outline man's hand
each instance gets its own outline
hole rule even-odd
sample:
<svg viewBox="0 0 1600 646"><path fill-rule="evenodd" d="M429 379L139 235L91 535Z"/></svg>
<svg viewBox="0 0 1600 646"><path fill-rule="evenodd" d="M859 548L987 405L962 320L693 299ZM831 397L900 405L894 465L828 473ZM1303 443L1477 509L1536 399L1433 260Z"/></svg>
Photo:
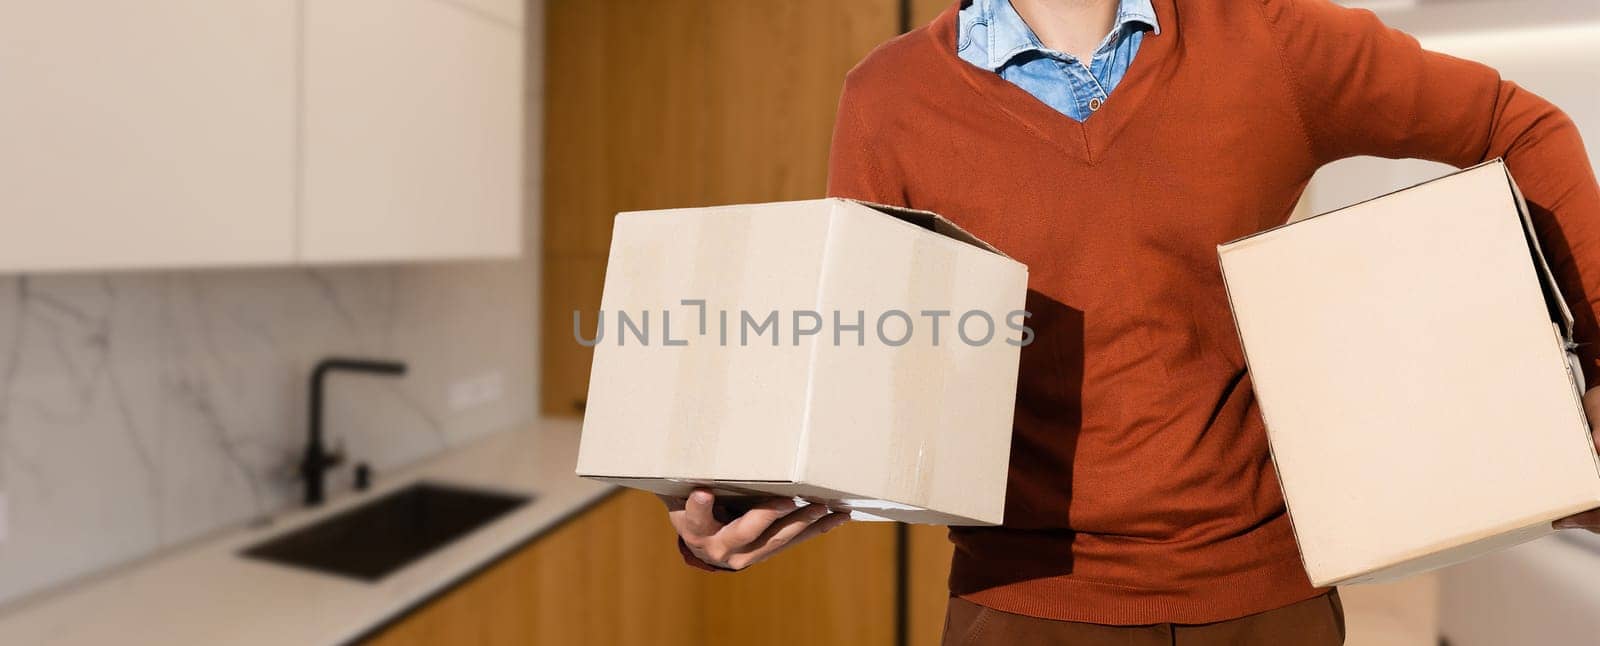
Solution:
<svg viewBox="0 0 1600 646"><path fill-rule="evenodd" d="M692 554L706 564L723 569L742 570L787 548L833 529L849 519L849 512L832 512L825 505L813 504L800 507L790 498L769 498L761 501L739 516L729 519L708 490L696 488L687 499L661 496L668 509L670 522Z"/></svg>
<svg viewBox="0 0 1600 646"><path fill-rule="evenodd" d="M1595 509L1555 521L1553 525L1558 529L1585 529L1593 533L1600 534L1600 509ZM1600 424L1600 386L1586 391L1583 397L1584 409L1592 427ZM1595 436L1596 449L1600 449L1600 436Z"/></svg>

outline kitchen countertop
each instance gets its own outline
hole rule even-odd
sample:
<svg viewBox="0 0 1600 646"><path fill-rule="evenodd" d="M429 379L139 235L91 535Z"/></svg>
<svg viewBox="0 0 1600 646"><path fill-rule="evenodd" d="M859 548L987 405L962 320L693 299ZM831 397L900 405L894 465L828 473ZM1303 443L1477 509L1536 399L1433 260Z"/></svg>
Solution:
<svg viewBox="0 0 1600 646"><path fill-rule="evenodd" d="M190 644L336 644L352 640L399 616L487 564L607 496L615 488L573 476L579 437L578 420L542 420L523 430L500 432L448 451L412 467L384 475L369 492L339 496L319 510L284 510L269 526L240 529L149 558L36 599L24 601L0 614L0 644L159 644L164 646ZM240 550L420 480L429 480L538 496L535 500L373 584L240 557Z"/></svg>

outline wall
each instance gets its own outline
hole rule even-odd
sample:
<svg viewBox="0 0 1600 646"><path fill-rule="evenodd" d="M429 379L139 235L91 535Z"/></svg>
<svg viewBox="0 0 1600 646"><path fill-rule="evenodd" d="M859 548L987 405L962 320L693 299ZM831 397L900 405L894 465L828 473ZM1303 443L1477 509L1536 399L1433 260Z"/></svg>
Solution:
<svg viewBox="0 0 1600 646"><path fill-rule="evenodd" d="M7 527L0 543L0 603L272 513L295 503L300 492L295 468L306 441L306 380L316 359L332 354L400 358L410 363L411 374L399 380L354 376L331 379L325 428L353 460L370 462L381 480L384 469L417 460L486 433L517 427L530 419L535 411L538 265L532 253L518 261L326 268L301 268L0 277L0 485ZM538 205L543 47L529 47L527 203ZM477 407L452 407L451 383L498 375L501 398ZM539 249L537 207L531 205L524 249ZM541 3L536 0L528 15L528 33L543 35ZM329 475L330 488L349 489L350 465Z"/></svg>

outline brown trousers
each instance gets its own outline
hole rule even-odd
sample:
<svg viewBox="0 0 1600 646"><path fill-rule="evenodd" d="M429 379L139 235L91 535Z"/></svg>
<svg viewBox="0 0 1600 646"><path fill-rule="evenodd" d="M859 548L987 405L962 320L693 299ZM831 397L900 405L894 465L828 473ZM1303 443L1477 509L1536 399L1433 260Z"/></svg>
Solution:
<svg viewBox="0 0 1600 646"><path fill-rule="evenodd" d="M1227 621L1202 625L1162 624L1139 626L1112 626L1041 619L994 610L953 597L948 605L943 646L1018 646L1029 645L1074 646L1339 646L1344 643L1345 628L1343 610L1336 591L1281 608Z"/></svg>

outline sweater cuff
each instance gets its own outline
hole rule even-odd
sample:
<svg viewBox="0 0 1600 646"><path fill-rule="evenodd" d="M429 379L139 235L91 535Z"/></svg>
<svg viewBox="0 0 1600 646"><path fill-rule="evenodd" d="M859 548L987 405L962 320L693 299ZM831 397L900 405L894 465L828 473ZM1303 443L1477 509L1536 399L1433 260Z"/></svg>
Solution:
<svg viewBox="0 0 1600 646"><path fill-rule="evenodd" d="M678 549L686 565L701 570L711 572L729 572L733 570L716 566L703 561L693 554L681 537L677 541Z"/></svg>

